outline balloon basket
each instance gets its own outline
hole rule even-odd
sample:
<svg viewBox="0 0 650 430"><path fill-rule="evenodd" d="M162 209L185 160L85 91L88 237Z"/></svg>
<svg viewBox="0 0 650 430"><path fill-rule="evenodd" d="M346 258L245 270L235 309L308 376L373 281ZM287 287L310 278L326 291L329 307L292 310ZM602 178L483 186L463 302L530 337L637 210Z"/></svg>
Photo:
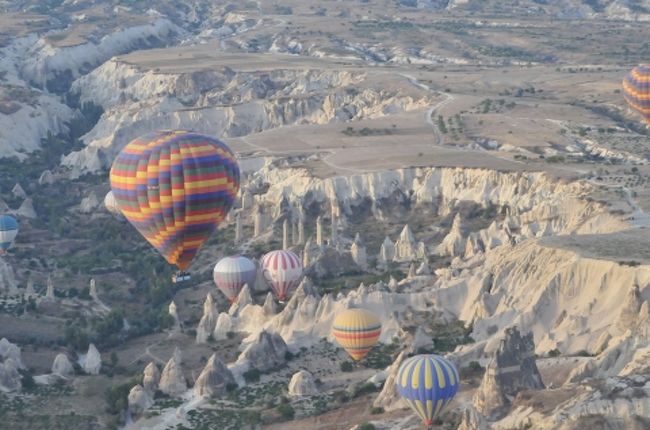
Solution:
<svg viewBox="0 0 650 430"><path fill-rule="evenodd" d="M178 272L173 275L172 276L172 282L175 284L191 280L191 275L187 272Z"/></svg>

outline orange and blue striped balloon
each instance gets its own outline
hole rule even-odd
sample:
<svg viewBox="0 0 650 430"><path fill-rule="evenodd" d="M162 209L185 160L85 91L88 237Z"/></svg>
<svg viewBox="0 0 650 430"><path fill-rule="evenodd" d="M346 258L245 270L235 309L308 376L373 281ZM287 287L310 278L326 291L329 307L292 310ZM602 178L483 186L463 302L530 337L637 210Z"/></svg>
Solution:
<svg viewBox="0 0 650 430"><path fill-rule="evenodd" d="M211 137L187 131L161 131L147 134L132 141L123 149L114 161L110 174L110 183L113 194L122 213L144 237L170 263L183 270L188 267L200 248L231 209L239 189L240 173L234 154L223 142Z"/></svg>
<svg viewBox="0 0 650 430"><path fill-rule="evenodd" d="M398 392L422 420L426 426L431 426L435 418L453 398L457 393L459 386L459 375L454 365L443 357L436 355L417 355L406 360L400 367L396 380Z"/></svg>
<svg viewBox="0 0 650 430"><path fill-rule="evenodd" d="M648 65L642 65L635 68L623 79L623 90L624 96L630 107L640 113L643 117L648 125L650 125L650 64Z"/></svg>
<svg viewBox="0 0 650 430"><path fill-rule="evenodd" d="M334 321L332 329L332 334L337 341L348 353L356 362L362 360L377 343L381 333L381 323L378 317L372 313L364 309L348 309L337 315Z"/></svg>

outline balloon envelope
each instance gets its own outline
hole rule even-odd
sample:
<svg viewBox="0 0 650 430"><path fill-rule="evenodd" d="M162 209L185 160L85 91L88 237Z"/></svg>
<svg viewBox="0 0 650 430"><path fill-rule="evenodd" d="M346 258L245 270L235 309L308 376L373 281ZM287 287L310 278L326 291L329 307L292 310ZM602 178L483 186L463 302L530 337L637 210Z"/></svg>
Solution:
<svg viewBox="0 0 650 430"><path fill-rule="evenodd" d="M215 266L213 272L213 276L215 284L231 302L234 302L245 284L252 288L255 282L257 271L255 264L248 258L241 256L232 256L221 259Z"/></svg>
<svg viewBox="0 0 650 430"><path fill-rule="evenodd" d="M333 322L332 333L337 341L348 353L354 360L358 361L363 359L377 342L381 333L381 323L379 319L375 314L363 309L348 309L338 314Z"/></svg>
<svg viewBox="0 0 650 430"><path fill-rule="evenodd" d="M18 223L15 218L7 215L2 215L0 218L0 254L4 254L10 248L14 241L19 229L18 227Z"/></svg>
<svg viewBox="0 0 650 430"><path fill-rule="evenodd" d="M276 296L280 300L285 300L290 291L299 285L302 275L302 264L296 254L290 251L284 250L276 250L268 253L263 256L261 261L261 265L264 276Z"/></svg>
<svg viewBox="0 0 650 430"><path fill-rule="evenodd" d="M396 385L399 393L427 426L432 425L435 418L457 393L459 385L459 378L458 373L454 365L443 357L436 355L418 355L408 359L401 365L397 375Z"/></svg>
<svg viewBox="0 0 650 430"><path fill-rule="evenodd" d="M623 80L623 93L626 100L630 107L641 114L647 124L650 125L650 64L639 66L633 69Z"/></svg>
<svg viewBox="0 0 650 430"><path fill-rule="evenodd" d="M114 162L110 174L111 189L122 213L152 246L156 248L170 264L174 264L182 270L187 268L202 245L225 217L232 206L239 188L240 172L233 153L225 144L215 138L187 131L164 131L150 133L132 141L123 149Z"/></svg>

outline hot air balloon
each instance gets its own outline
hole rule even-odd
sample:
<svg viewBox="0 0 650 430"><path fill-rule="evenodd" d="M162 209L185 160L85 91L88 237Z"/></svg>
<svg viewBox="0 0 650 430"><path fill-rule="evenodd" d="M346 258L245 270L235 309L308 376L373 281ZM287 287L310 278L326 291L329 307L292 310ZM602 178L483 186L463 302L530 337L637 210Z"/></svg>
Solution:
<svg viewBox="0 0 650 430"><path fill-rule="evenodd" d="M332 329L332 333L337 341L348 353L355 361L360 361L366 356L373 346L377 343L381 333L381 323L378 317L374 314L364 309L348 309L337 315L334 321Z"/></svg>
<svg viewBox="0 0 650 430"><path fill-rule="evenodd" d="M241 256L230 256L222 259L215 265L213 273L214 282L219 289L231 302L235 301L244 285L247 284L252 288L256 279L257 271L255 264L248 258Z"/></svg>
<svg viewBox="0 0 650 430"><path fill-rule="evenodd" d="M232 206L239 189L240 172L233 153L225 144L215 138L187 131L162 131L147 134L130 142L115 159L110 174L111 189L122 214L169 263L176 265L181 271L174 280L183 280L189 277L185 272L200 248L224 218Z"/></svg>
<svg viewBox="0 0 650 430"><path fill-rule="evenodd" d="M650 64L639 66L633 69L623 80L623 94L630 107L641 114L648 126L650 126Z"/></svg>
<svg viewBox="0 0 650 430"><path fill-rule="evenodd" d="M459 378L458 373L454 365L443 357L436 355L418 355L408 359L401 365L397 375L396 383L398 392L422 420L426 426L431 426L435 418L457 393L459 386Z"/></svg>
<svg viewBox="0 0 650 430"><path fill-rule="evenodd" d="M300 260L297 255L290 251L284 250L274 250L262 256L261 265L264 277L270 285L273 292L280 301L284 301L290 291L299 285L302 275L302 266Z"/></svg>
<svg viewBox="0 0 650 430"><path fill-rule="evenodd" d="M109 191L106 195L104 199L104 205L107 211L115 215L121 215L121 211L112 191Z"/></svg>
<svg viewBox="0 0 650 430"><path fill-rule="evenodd" d="M0 255L4 255L11 246L14 241L19 229L16 219L10 216L6 215L2 215L0 218Z"/></svg>

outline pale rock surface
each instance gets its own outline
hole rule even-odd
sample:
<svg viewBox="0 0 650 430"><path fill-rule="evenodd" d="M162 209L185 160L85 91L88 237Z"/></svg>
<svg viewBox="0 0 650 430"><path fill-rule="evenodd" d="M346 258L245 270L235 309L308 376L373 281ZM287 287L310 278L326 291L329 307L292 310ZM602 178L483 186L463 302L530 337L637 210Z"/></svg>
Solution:
<svg viewBox="0 0 650 430"><path fill-rule="evenodd" d="M1 338L0 341L0 356L3 360L12 359L15 364L21 369L25 368L25 367L22 361L22 355L21 350L19 346L9 341L5 338Z"/></svg>
<svg viewBox="0 0 650 430"><path fill-rule="evenodd" d="M385 265L395 259L395 244L391 241L389 237L385 237L384 241L380 247L380 251L378 257L378 261L381 265Z"/></svg>
<svg viewBox="0 0 650 430"><path fill-rule="evenodd" d="M498 417L504 413L517 393L522 390L536 390L543 389L544 385L536 365L534 352L535 348L532 332L522 336L516 327L505 329L505 335L492 359L488 365L483 379L474 396L474 406L478 412L489 417Z"/></svg>
<svg viewBox="0 0 650 430"><path fill-rule="evenodd" d="M17 198L24 199L26 199L28 196L24 189L23 188L20 183L16 183L12 189L12 195Z"/></svg>
<svg viewBox="0 0 650 430"><path fill-rule="evenodd" d="M365 245L358 232L351 246L351 251L352 257L355 263L363 270L367 270L368 266L367 258L366 249Z"/></svg>
<svg viewBox="0 0 650 430"><path fill-rule="evenodd" d="M293 397L308 396L318 394L318 390L312 374L309 371L301 370L293 375L289 383L288 390L288 394Z"/></svg>
<svg viewBox="0 0 650 430"><path fill-rule="evenodd" d="M44 170L39 178L38 183L40 185L49 185L54 184L55 180L54 176L50 170L45 170L45 172Z"/></svg>
<svg viewBox="0 0 650 430"><path fill-rule="evenodd" d="M269 292L266 297L262 307L263 307L263 311L265 316L269 317L273 316L278 313L277 312L277 305L274 299L273 294Z"/></svg>
<svg viewBox="0 0 650 430"><path fill-rule="evenodd" d="M17 363L11 358L6 358L0 365L0 392L10 393L20 391L22 388L22 383L21 376L18 370L19 368Z"/></svg>
<svg viewBox="0 0 650 430"><path fill-rule="evenodd" d="M200 320L196 330L196 343L200 344L202 343L206 343L214 331L217 317L216 314L216 310L212 295L208 292L203 307L203 314L201 320Z"/></svg>
<svg viewBox="0 0 650 430"><path fill-rule="evenodd" d="M174 301L171 301L168 307L168 311L169 315L173 318L174 322L174 326L172 330L172 332L180 332L181 330L181 324L177 310L177 307Z"/></svg>
<svg viewBox="0 0 650 430"><path fill-rule="evenodd" d="M91 193L84 198L83 198L79 206L79 211L84 214L89 214L95 211L99 206L100 202L95 193Z"/></svg>
<svg viewBox="0 0 650 430"><path fill-rule="evenodd" d="M226 395L228 384L235 384L234 376L222 361L213 353L195 383L193 390L196 397L214 397Z"/></svg>
<svg viewBox="0 0 650 430"><path fill-rule="evenodd" d="M135 385L130 391L128 395L128 411L132 417L138 417L153 405L154 401L149 394L142 385Z"/></svg>
<svg viewBox="0 0 650 430"><path fill-rule="evenodd" d="M143 379L142 384L144 389L149 393L153 395L158 388L160 380L160 372L157 366L154 362L150 362L145 368L143 374Z"/></svg>
<svg viewBox="0 0 650 430"><path fill-rule="evenodd" d="M395 244L395 251L394 260L400 262L411 261L417 258L418 254L418 245L410 228L408 224L404 226L404 227L398 239Z"/></svg>
<svg viewBox="0 0 650 430"><path fill-rule="evenodd" d="M439 255L448 256L461 256L466 254L466 238L464 233L460 214L456 214L449 232L438 246L436 250Z"/></svg>
<svg viewBox="0 0 650 430"><path fill-rule="evenodd" d="M266 331L262 331L257 337L256 341L250 344L240 355L237 361L242 362L246 361L250 366L263 372L282 366L286 363L286 359L285 355L288 350L286 343L281 336L276 333Z"/></svg>
<svg viewBox="0 0 650 430"><path fill-rule="evenodd" d="M228 333L233 331L233 319L229 313L222 312L218 315L213 334L213 338L218 341L219 340L224 340L228 338Z"/></svg>
<svg viewBox="0 0 650 430"><path fill-rule="evenodd" d="M180 355L175 352L174 354L168 361L162 371L159 383L159 390L172 397L176 397L183 393L187 390L187 383L182 371L181 364Z"/></svg>
<svg viewBox="0 0 650 430"><path fill-rule="evenodd" d="M391 364L387 370L387 378L380 393L373 402L373 407L380 407L387 411L391 411L406 408L407 405L399 395L396 388L398 371L403 362L408 358L409 351L402 351L397 357L395 361Z"/></svg>
<svg viewBox="0 0 650 430"><path fill-rule="evenodd" d="M98 375L100 371L102 363L100 354L94 344L90 343L86 354L82 361L82 367L84 371L88 374L93 375Z"/></svg>
<svg viewBox="0 0 650 430"><path fill-rule="evenodd" d="M74 372L74 368L67 355L63 353L58 353L53 362L51 370L53 374L65 377L72 375Z"/></svg>
<svg viewBox="0 0 650 430"><path fill-rule="evenodd" d="M38 216L33 205L33 202L31 198L26 198L21 204L19 208L15 212L16 215L26 218L31 219L36 219Z"/></svg>
<svg viewBox="0 0 650 430"><path fill-rule="evenodd" d="M465 408L462 413L461 418L461 422L457 430L490 430L490 427L487 421L474 407L470 405Z"/></svg>

